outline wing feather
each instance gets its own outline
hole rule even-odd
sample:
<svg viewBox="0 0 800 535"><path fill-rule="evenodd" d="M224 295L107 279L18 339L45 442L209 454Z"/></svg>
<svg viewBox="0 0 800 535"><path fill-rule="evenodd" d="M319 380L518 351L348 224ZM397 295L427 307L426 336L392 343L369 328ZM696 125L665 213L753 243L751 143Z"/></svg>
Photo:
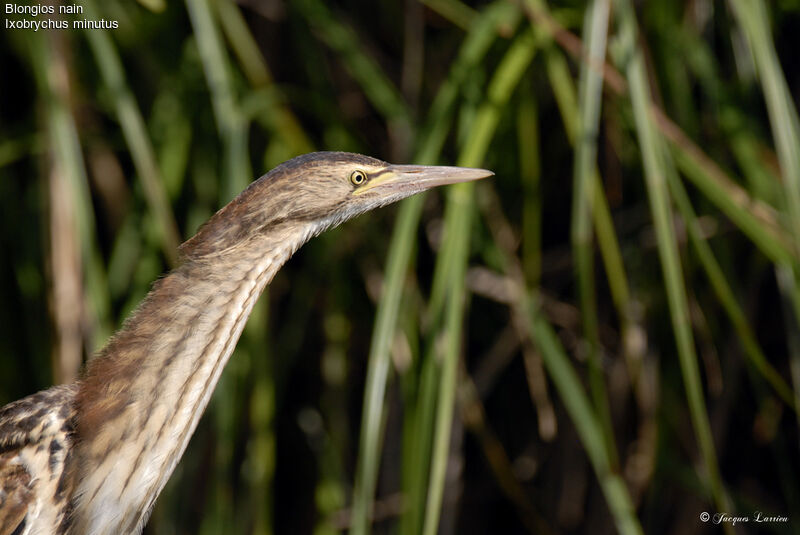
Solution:
<svg viewBox="0 0 800 535"><path fill-rule="evenodd" d="M0 408L0 535L22 535L46 533L62 533L68 528L70 499L72 487L67 468L74 432L74 385L62 385L38 393Z"/></svg>
<svg viewBox="0 0 800 535"><path fill-rule="evenodd" d="M17 457L15 452L0 454L0 535L24 534L27 513L35 501L35 492L31 476L27 469L16 461Z"/></svg>

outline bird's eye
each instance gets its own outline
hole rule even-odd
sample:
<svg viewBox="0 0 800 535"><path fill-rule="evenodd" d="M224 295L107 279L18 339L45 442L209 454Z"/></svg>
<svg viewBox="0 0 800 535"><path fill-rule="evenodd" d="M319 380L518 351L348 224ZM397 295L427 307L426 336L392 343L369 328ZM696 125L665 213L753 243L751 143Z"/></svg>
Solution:
<svg viewBox="0 0 800 535"><path fill-rule="evenodd" d="M366 181L366 175L363 171L359 170L354 170L350 176L350 180L352 184L358 186L362 184Z"/></svg>

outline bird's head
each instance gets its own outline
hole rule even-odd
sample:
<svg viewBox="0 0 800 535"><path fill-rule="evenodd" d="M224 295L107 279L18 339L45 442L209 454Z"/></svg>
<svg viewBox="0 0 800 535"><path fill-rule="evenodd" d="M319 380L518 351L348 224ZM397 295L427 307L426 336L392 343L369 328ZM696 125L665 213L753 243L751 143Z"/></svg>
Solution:
<svg viewBox="0 0 800 535"><path fill-rule="evenodd" d="M317 152L300 156L283 163L253 183L234 200L214 215L211 220L198 231L197 235L182 246L182 253L196 255L222 250L245 239L278 227L303 229L307 238L365 212L400 200L433 187L475 180L493 175L490 171L481 169L439 166L397 165L359 154L342 152Z"/></svg>

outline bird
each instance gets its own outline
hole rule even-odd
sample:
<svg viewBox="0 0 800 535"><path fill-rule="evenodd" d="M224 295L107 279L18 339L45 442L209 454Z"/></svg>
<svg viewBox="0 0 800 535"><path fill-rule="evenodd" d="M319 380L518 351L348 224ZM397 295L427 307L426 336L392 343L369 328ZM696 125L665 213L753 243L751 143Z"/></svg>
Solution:
<svg viewBox="0 0 800 535"><path fill-rule="evenodd" d="M285 161L254 182L201 226L195 235L180 246L178 266L154 283L148 294L73 383L55 386L0 408L0 535L95 535L141 533L158 496L182 456L260 294L282 266L304 243L322 232L356 216L431 188L489 177L494 173L483 169L441 166L395 165L365 155L343 152L314 152Z"/></svg>

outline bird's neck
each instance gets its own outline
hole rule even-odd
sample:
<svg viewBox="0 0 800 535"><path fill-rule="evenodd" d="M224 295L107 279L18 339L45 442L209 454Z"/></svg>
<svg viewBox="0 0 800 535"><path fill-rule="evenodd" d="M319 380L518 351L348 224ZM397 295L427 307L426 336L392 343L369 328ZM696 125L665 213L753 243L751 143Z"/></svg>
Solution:
<svg viewBox="0 0 800 535"><path fill-rule="evenodd" d="M137 532L144 523L155 500L184 451L259 296L281 266L310 235L309 229L295 229L249 239L246 244L229 248L215 254L189 260L157 282L145 300L103 351L89 366L77 396L79 452L82 466L92 466L93 470L79 475L79 499L94 513L85 516L85 526L74 526L83 533Z"/></svg>

